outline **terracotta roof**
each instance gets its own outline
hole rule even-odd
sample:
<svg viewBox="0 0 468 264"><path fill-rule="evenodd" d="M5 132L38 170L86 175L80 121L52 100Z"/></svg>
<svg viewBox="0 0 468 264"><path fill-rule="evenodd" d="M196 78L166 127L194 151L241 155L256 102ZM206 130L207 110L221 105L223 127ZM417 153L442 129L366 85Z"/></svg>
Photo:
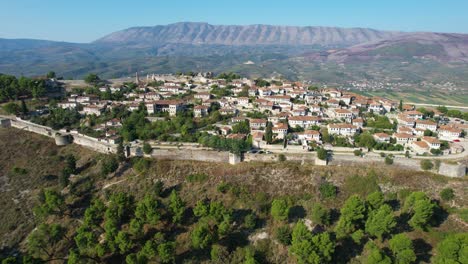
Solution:
<svg viewBox="0 0 468 264"><path fill-rule="evenodd" d="M423 139L422 140L429 143L434 144L440 144L440 142L437 138L433 137L425 136L421 138Z"/></svg>
<svg viewBox="0 0 468 264"><path fill-rule="evenodd" d="M387 138L390 136L388 134L384 133L375 133L374 136L380 138Z"/></svg>
<svg viewBox="0 0 468 264"><path fill-rule="evenodd" d="M292 116L288 118L288 120L297 121L317 121L321 120L321 117L315 116Z"/></svg>
<svg viewBox="0 0 468 264"><path fill-rule="evenodd" d="M406 139L410 138L414 138L414 136L410 134L406 133L395 133L394 132L393 137L398 138L406 138Z"/></svg>
<svg viewBox="0 0 468 264"><path fill-rule="evenodd" d="M428 149L429 147L429 146L426 142L422 141L416 141L411 144L413 144L421 148Z"/></svg>

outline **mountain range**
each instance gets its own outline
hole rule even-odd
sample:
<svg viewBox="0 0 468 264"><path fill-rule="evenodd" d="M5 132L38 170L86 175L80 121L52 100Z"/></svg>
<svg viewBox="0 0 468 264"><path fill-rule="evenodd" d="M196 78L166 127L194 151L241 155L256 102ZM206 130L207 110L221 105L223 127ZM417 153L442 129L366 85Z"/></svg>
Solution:
<svg viewBox="0 0 468 264"><path fill-rule="evenodd" d="M268 77L272 75L279 75L292 79L305 79L317 82L341 83L354 80L377 80L381 78L411 82L439 82L450 81L462 86L468 87L468 34L386 31L364 28L306 27L262 25L212 25L205 23L182 22L163 26L145 27L135 27L115 32L89 43L84 44L26 39L0 39L0 72L18 75L38 75L53 70L67 78L80 78L90 72L95 72L107 78L128 76L137 71L144 73L168 73L180 71L234 71L254 77ZM246 60L254 63L245 64Z"/></svg>

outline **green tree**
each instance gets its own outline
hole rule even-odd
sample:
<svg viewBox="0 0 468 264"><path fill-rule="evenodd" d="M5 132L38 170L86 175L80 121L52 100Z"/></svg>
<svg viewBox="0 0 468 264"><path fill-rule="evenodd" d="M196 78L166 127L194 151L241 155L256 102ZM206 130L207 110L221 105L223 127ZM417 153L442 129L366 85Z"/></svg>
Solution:
<svg viewBox="0 0 468 264"><path fill-rule="evenodd" d="M318 234L314 236L307 228L304 223L300 220L295 226L293 230L292 235L291 245L289 249L292 254L297 258L298 263L312 263L317 264L322 263L326 263L331 261L335 248L335 243L331 240L330 236L327 232Z"/></svg>
<svg viewBox="0 0 468 264"><path fill-rule="evenodd" d="M173 190L170 195L170 201L169 208L171 212L173 217L172 219L174 223L180 223L184 214L185 210L185 204L179 196L175 190Z"/></svg>
<svg viewBox="0 0 468 264"><path fill-rule="evenodd" d="M412 227L416 229L424 229L428 226L431 219L437 206L437 205L433 203L427 195L423 192L412 192L406 199L404 205L403 210L411 216L411 217L408 223Z"/></svg>
<svg viewBox="0 0 468 264"><path fill-rule="evenodd" d="M42 203L37 207L35 209L35 213L39 215L40 216L45 216L51 214L62 214L64 209L65 204L63 196L57 192L53 190L50 190L46 189L41 192L39 198Z"/></svg>
<svg viewBox="0 0 468 264"><path fill-rule="evenodd" d="M111 155L113 156L108 156L103 159L101 167L101 172L103 175L107 175L114 172L118 169L119 164L117 159L116 156Z"/></svg>
<svg viewBox="0 0 468 264"><path fill-rule="evenodd" d="M135 216L146 223L153 225L156 225L159 221L161 217L161 215L159 211L159 202L150 195L148 193L137 205L135 211Z"/></svg>
<svg viewBox="0 0 468 264"><path fill-rule="evenodd" d="M222 264L227 263L227 262L229 258L229 252L226 247L219 245L215 244L217 245L213 245L210 252L211 260L213 263L218 264Z"/></svg>
<svg viewBox="0 0 468 264"><path fill-rule="evenodd" d="M416 257L411 239L406 235L404 234L398 234L394 236L389 241L389 246L393 254L395 261L395 263L402 264L406 264L413 263L416 261Z"/></svg>
<svg viewBox="0 0 468 264"><path fill-rule="evenodd" d="M232 130L233 133L237 133L248 134L250 132L250 128L249 121L247 120L245 120L233 125Z"/></svg>
<svg viewBox="0 0 468 264"><path fill-rule="evenodd" d="M64 237L65 233L65 229L58 224L46 224L42 223L28 237L27 242L28 252L34 256L39 257L46 256L45 260L50 259L54 256L54 250L53 246L59 242Z"/></svg>
<svg viewBox="0 0 468 264"><path fill-rule="evenodd" d="M453 234L449 235L442 241L436 246L436 253L432 258L432 262L436 264L459 263L468 263L468 233L462 233L458 234Z"/></svg>
<svg viewBox="0 0 468 264"><path fill-rule="evenodd" d="M118 161L122 162L123 161L124 161L126 157L125 152L125 151L122 141L120 141L117 147L117 149L116 153Z"/></svg>
<svg viewBox="0 0 468 264"><path fill-rule="evenodd" d="M29 110L24 100L21 100L21 112L23 115L27 115L29 112Z"/></svg>
<svg viewBox="0 0 468 264"><path fill-rule="evenodd" d="M363 147L370 149L372 149L375 145L376 143L374 138L370 133L366 132L359 136L358 146Z"/></svg>
<svg viewBox="0 0 468 264"><path fill-rule="evenodd" d="M323 225L329 225L330 223L330 214L329 210L325 207L318 203L317 203L313 205L311 209L311 215L310 213L311 220L315 223Z"/></svg>
<svg viewBox="0 0 468 264"><path fill-rule="evenodd" d="M244 218L244 227L248 229L254 229L256 226L257 222L257 218L254 212L251 213L247 214Z"/></svg>
<svg viewBox="0 0 468 264"><path fill-rule="evenodd" d="M162 263L174 263L175 261L175 243L173 242L166 242L161 244L157 246L158 251L158 255Z"/></svg>
<svg viewBox="0 0 468 264"><path fill-rule="evenodd" d="M146 142L145 142L143 146L143 152L146 154L151 154L152 150L152 148L150 144Z"/></svg>
<svg viewBox="0 0 468 264"><path fill-rule="evenodd" d="M134 244L133 243L130 239L129 235L125 232L124 231L120 231L117 234L116 238L115 236L115 242L117 245L121 254L125 254L126 253L133 248Z"/></svg>
<svg viewBox="0 0 468 264"><path fill-rule="evenodd" d="M216 240L214 232L208 223L204 221L202 221L195 227L191 234L192 247L200 249L204 249L208 247Z"/></svg>
<svg viewBox="0 0 468 264"><path fill-rule="evenodd" d="M342 238L351 233L352 233L358 229L363 225L363 221L365 218L366 209L363 201L357 195L353 195L345 201L343 206L340 211L341 214L338 222L335 228L336 233L338 238Z"/></svg>
<svg viewBox="0 0 468 264"><path fill-rule="evenodd" d="M265 131L265 135L264 133L265 141L268 143L266 144L271 144L273 141L273 134L272 130L273 126L271 122L267 122L267 125Z"/></svg>
<svg viewBox="0 0 468 264"><path fill-rule="evenodd" d="M396 225L395 216L394 218L393 212L390 206L385 204L381 206L381 207L370 213L365 225L365 229L367 233L378 238L382 240L383 235L390 234L393 229Z"/></svg>
<svg viewBox="0 0 468 264"><path fill-rule="evenodd" d="M56 73L53 71L49 71L46 76L46 77L50 79L55 78L56 78Z"/></svg>
<svg viewBox="0 0 468 264"><path fill-rule="evenodd" d="M285 225L278 227L275 232L275 237L281 244L286 245L290 245L291 241L291 230L288 225Z"/></svg>
<svg viewBox="0 0 468 264"><path fill-rule="evenodd" d="M369 209L370 210L374 210L379 208L383 205L385 201L383 193L379 191L375 191L367 196L366 198L366 202Z"/></svg>
<svg viewBox="0 0 468 264"><path fill-rule="evenodd" d="M317 151L317 157L321 160L327 160L328 154L327 150L326 150L323 148L318 148Z"/></svg>
<svg viewBox="0 0 468 264"><path fill-rule="evenodd" d="M84 80L87 84L97 85L100 80L99 76L97 74L91 73L87 75Z"/></svg>
<svg viewBox="0 0 468 264"><path fill-rule="evenodd" d="M290 204L288 200L284 198L273 199L271 206L271 214L274 219L280 221L284 221L288 219L290 208Z"/></svg>
<svg viewBox="0 0 468 264"><path fill-rule="evenodd" d="M389 256L388 256L378 248L376 244L374 242L370 241L365 246L365 251L367 252L364 257L363 262L365 264L391 264L392 262Z"/></svg>
<svg viewBox="0 0 468 264"><path fill-rule="evenodd" d="M8 102L10 103L7 103L2 106L3 110L9 114L14 115L15 115L21 112L21 107L17 104L13 102Z"/></svg>

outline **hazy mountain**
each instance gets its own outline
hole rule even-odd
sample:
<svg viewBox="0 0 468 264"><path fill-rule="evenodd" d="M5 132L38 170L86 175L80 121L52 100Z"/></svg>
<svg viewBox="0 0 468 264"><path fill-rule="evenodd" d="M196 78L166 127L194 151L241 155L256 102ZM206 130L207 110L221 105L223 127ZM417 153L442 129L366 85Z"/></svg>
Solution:
<svg viewBox="0 0 468 264"><path fill-rule="evenodd" d="M280 75L290 78L308 79L320 82L341 83L351 80L384 80L454 82L468 88L468 34L396 32L354 28L269 26L270 25L221 26L204 23L177 23L164 26L131 28L113 33L91 43L81 44L38 40L16 39L0 39L0 73L32 75L37 75L52 70L65 77L80 78L90 72L94 72L105 78L131 76L136 71L152 73L171 73L179 71L233 71L253 77ZM245 61L254 61L254 65L244 65Z"/></svg>
<svg viewBox="0 0 468 264"><path fill-rule="evenodd" d="M398 60L403 61L416 58L425 59L429 59L444 63L449 62L468 62L468 34L435 33L414 33L396 36L388 39L353 46L348 48L318 52L304 55L312 60L321 61L329 61L342 63L374 61L375 60Z"/></svg>
<svg viewBox="0 0 468 264"><path fill-rule="evenodd" d="M145 27L135 27L115 32L95 41L95 43L130 44L135 44L142 45L149 44L154 45L170 43L189 44L193 44L242 45L304 45L335 46L348 46L392 37L403 34L401 32L385 31L363 28L314 27L283 26L263 25L213 25L206 23L198 23L182 22L163 26Z"/></svg>

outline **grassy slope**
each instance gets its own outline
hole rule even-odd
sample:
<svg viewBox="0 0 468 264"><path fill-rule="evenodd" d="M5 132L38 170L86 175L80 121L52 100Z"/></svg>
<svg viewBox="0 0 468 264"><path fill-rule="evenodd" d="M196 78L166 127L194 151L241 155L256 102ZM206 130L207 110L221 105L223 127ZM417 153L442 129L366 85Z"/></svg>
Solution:
<svg viewBox="0 0 468 264"><path fill-rule="evenodd" d="M468 198L463 188L466 184L466 180L455 180L420 172L401 171L391 167L367 168L361 166L344 168L338 167L318 167L287 162L280 164L247 163L235 166L223 164L183 161L159 161L152 163L150 168L144 173L137 173L131 168L123 171L122 175L107 179L97 179L94 189L101 195L117 191L129 192L139 198L152 187L155 180L162 180L167 189L178 188L182 198L191 208L199 199L206 198L221 200L227 207L234 208L238 214L251 209L256 210L263 223L264 230L271 234L276 226L268 217L268 207L263 207L274 197L284 195L291 196L297 205L297 216L307 214L307 209L312 204L319 201L318 186L324 178L336 184L340 191L337 199L323 202L327 207L339 208L347 197L354 193L364 195L378 188L377 184L389 195L408 189L415 190L423 190L436 199L441 188L450 186L456 190L456 205L464 207L468 206ZM0 188L1 192L0 215L1 222L0 235L3 244L12 246L23 239L35 225L32 219L31 208L35 201L38 190L43 187L57 186L56 177L44 177L44 175L59 175L62 164L59 157L72 152L80 158L77 166L81 166L100 156L76 146L56 147L51 139L12 129L0 129L0 148L2 152L0 159ZM409 234L415 239L422 238L429 244L420 246L434 246L447 232L462 232L464 227L456 222L451 217L438 226L425 233L414 231ZM189 232L193 226L189 227L177 235L178 249L180 256L191 257L189 242ZM193 173L205 173L209 178L200 182L187 182L186 176ZM277 257L286 261L287 253L284 247L271 243L272 252L278 252ZM217 186L222 182L230 183L237 188L224 194L217 191ZM15 175L10 172L14 166L27 169L27 175ZM89 174L95 168L92 166L81 174ZM353 175L369 175L368 178L353 177ZM428 257L421 256L421 261Z"/></svg>
<svg viewBox="0 0 468 264"><path fill-rule="evenodd" d="M41 188L54 187L58 185L58 175L60 175L63 165L62 156L72 153L80 158L78 165L83 164L90 160L96 154L85 149L72 145L62 148L58 148L52 140L45 137L11 128L8 129L0 128L0 212L0 247L13 245L21 241L29 232L34 226L33 216L31 210L36 201L37 194ZM22 172L14 172L14 167L25 170Z"/></svg>

